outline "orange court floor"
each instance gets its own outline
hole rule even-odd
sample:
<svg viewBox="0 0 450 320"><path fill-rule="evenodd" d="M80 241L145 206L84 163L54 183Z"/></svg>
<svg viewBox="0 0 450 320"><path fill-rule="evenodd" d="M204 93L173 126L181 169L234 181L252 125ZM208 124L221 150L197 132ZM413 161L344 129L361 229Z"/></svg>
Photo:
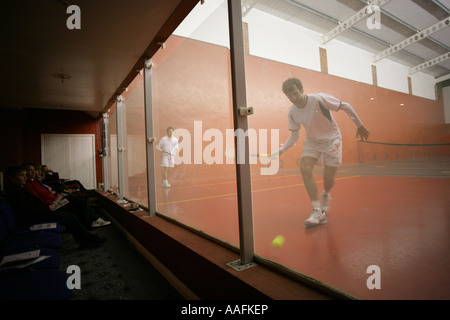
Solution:
<svg viewBox="0 0 450 320"><path fill-rule="evenodd" d="M264 260L269 260L294 272L316 280L356 298L365 300L428 299L450 299L450 158L422 159L343 165L338 172L326 224L312 228L305 228L304 221L311 213L311 205L300 175L296 172L286 172L273 176L256 176L252 177L253 231L256 256ZM175 178L170 189L159 188L157 212L236 247L239 241L236 189L235 181L187 184ZM277 235L285 236L285 244L279 248L275 248L270 244ZM315 177L320 191L323 187L320 167L316 167Z"/></svg>

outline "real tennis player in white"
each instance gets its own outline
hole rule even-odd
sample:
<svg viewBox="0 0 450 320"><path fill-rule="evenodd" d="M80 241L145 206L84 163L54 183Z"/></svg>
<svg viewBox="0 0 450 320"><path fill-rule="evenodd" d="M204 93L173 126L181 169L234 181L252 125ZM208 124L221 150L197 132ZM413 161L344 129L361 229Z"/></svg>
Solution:
<svg viewBox="0 0 450 320"><path fill-rule="evenodd" d="M162 138L156 148L162 153L160 166L163 167L163 177L162 186L165 187L170 188L171 186L168 181L168 177L170 169L174 167L174 156L178 149L178 140L173 134L174 128L168 126L167 130L167 135Z"/></svg>
<svg viewBox="0 0 450 320"><path fill-rule="evenodd" d="M351 105L327 94L304 94L302 82L296 78L290 78L283 83L282 89L284 93L292 103L288 115L291 134L279 151L278 156L287 151L299 138L301 125L306 130L306 138L301 157L300 167L304 183L312 204L313 210L310 216L305 222L306 227L327 223L326 213L329 207L330 192L335 183L336 172L342 161L342 138L340 130L330 111L338 111L343 110L355 124L357 128L356 137L360 136L362 140L367 139L370 134ZM322 154L324 162L324 189L319 198L317 185L313 175L313 168L316 163L320 164Z"/></svg>

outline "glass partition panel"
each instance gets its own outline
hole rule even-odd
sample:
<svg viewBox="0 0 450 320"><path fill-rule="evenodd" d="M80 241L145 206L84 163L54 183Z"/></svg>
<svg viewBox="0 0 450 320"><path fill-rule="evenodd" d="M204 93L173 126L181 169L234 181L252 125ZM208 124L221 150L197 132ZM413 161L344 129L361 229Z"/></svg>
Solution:
<svg viewBox="0 0 450 320"><path fill-rule="evenodd" d="M127 159L127 177L125 177L127 184L125 195L126 198L145 206L148 206L147 187L147 171L146 150L145 127L144 86L143 76L141 71L128 87L126 91L121 95L125 98L126 120L126 129L127 135L126 140L127 149L126 153Z"/></svg>
<svg viewBox="0 0 450 320"><path fill-rule="evenodd" d="M255 246L255 254L293 272L302 274L333 286L338 287L327 273L327 269L334 268L336 253L329 225L309 229L305 227L304 222L312 213L312 204L307 192L300 170L301 155L305 138L305 132L302 125L299 138L293 146L280 157L267 158L260 156L257 162L252 164L252 181ZM254 107L254 114L249 119L249 125L259 136L258 150L259 154L271 154L278 151L291 134L288 114L292 104L282 90L282 83L289 78L296 77L303 82L305 93L311 93L320 89L320 85L324 84L325 78L321 78L319 59L319 44L314 37L301 27L283 19L273 11L261 4L249 9L243 7L243 21L248 38L246 57L246 79L248 104ZM323 188L323 179L319 176L315 176L320 193ZM280 1L285 9L295 9L289 2ZM340 264L343 273L346 267Z"/></svg>
<svg viewBox="0 0 450 320"><path fill-rule="evenodd" d="M260 157L252 165L252 181L255 251L256 255L296 274L305 276L347 294L364 298L371 294L366 286L367 268L371 264L370 259L363 258L367 253L362 246L355 246L355 238L349 235L350 225L361 216L350 218L349 211L344 209L346 200L354 202L360 190L358 177L344 174L336 177L336 186L331 192L335 198L328 214L328 222L324 219L316 227L308 227L305 223L312 213L313 204L308 192L313 193L313 185L317 185L318 195L324 190L323 166L321 157L311 153L309 159L318 158L313 174L314 182L306 188L300 168L306 133L304 125L311 119L318 120L320 128L330 125L332 114L341 129L344 143L348 146L343 152L343 160L348 162L357 146L356 127L344 112L336 112L339 108L324 107L315 93L325 92L341 99L356 99L365 93L352 87L351 81L327 74L326 59L322 59L325 51L322 45L321 34L307 29L307 21L302 26L300 19L286 19L288 12L301 12L296 1L279 1L276 7L271 1L259 1L253 6L243 6L243 20L247 51L245 57L247 96L249 106L254 107L254 115L249 117L249 125L259 138L257 146ZM282 89L283 83L289 78L299 78L304 88L297 88L294 95L286 96ZM299 129L298 139L279 157L274 156L269 158L260 155L276 153L294 132ZM316 126L307 132L313 139L319 134ZM352 195L345 188L352 188ZM306 182L312 181L309 176Z"/></svg>
<svg viewBox="0 0 450 320"><path fill-rule="evenodd" d="M237 246L239 242L238 231L238 216L236 186L236 169L234 163L234 136L232 110L232 103L227 5L226 1L216 1L212 0L196 7L152 59L152 84L153 108L156 144L160 150L157 154L157 212L231 244ZM175 148L175 141L168 132L168 128L173 128L173 135L178 141L178 149Z"/></svg>

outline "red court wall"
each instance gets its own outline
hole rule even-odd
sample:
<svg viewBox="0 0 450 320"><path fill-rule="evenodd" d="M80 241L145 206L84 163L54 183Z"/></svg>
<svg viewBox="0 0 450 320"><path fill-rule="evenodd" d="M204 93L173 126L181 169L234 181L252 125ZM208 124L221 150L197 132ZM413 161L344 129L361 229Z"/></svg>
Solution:
<svg viewBox="0 0 450 320"><path fill-rule="evenodd" d="M314 71L263 59L249 56L246 61L247 71L247 82L249 89L249 104L255 106L258 114L254 116L266 126L276 126L280 128L283 143L288 136L287 127L287 113L290 103L281 91L281 83L289 77L299 77L303 82L305 93L328 93L351 104L371 133L370 140L379 142L407 144L432 144L450 142L449 136L443 131L444 123L444 107L442 99L435 101L374 86ZM343 139L343 163L358 163L358 145L356 137L356 127L344 112L332 113L341 128ZM286 161L293 162L292 153L300 154L305 136L302 129L300 140L295 147L295 151L289 151L290 158ZM377 159L382 158L380 153Z"/></svg>
<svg viewBox="0 0 450 320"><path fill-rule="evenodd" d="M444 111L443 100L435 101L366 84L253 56L246 56L246 81L248 105L254 108L255 114L249 117L249 125L256 130L265 129L278 129L280 133L280 143L284 143L290 133L287 128L287 114L290 103L281 90L281 83L289 77L297 77L301 79L306 93L329 93L352 105L366 126L371 132L370 140L389 143L416 144L449 142L448 136L441 131L444 124ZM153 85L156 126L160 136L164 135L166 126L188 129L193 135L194 121L202 121L203 133L210 128L216 128L222 131L232 126L230 58L228 48L183 38L173 37L166 42L165 50L160 50L154 58ZM358 145L355 126L345 113L341 111L333 114L341 128L343 139L343 163L358 163ZM298 159L302 149L302 143L305 137L302 129L300 141L282 157L282 170L297 169ZM194 171L199 175L219 175L218 167L212 166L180 166L178 170ZM220 168L228 172L234 172L234 168ZM204 141L203 148L210 143Z"/></svg>

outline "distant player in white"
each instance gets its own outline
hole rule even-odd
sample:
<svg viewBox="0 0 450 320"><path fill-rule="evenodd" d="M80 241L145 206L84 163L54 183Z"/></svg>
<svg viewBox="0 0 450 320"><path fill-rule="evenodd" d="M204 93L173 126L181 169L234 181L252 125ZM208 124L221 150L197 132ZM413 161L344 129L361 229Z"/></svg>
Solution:
<svg viewBox="0 0 450 320"><path fill-rule="evenodd" d="M282 89L292 104L289 110L289 128L291 135L279 151L279 155L287 151L299 138L301 125L306 131L306 139L302 153L300 166L303 180L312 204L313 210L311 216L304 222L307 227L327 223L326 215L329 207L330 192L335 183L336 172L342 161L342 138L340 130L330 111L336 111L343 110L350 117L357 127L356 137L360 136L362 140L367 139L370 134L354 110L351 105L327 94L313 94L305 95L301 81L295 77L284 81ZM324 189L319 198L317 185L313 175L313 168L318 160L320 164L322 154L324 161Z"/></svg>
<svg viewBox="0 0 450 320"><path fill-rule="evenodd" d="M170 169L174 167L174 157L178 149L178 140L173 134L174 128L168 126L167 130L167 136L163 137L160 141L156 148L158 150L162 153L160 166L163 167L163 177L162 186L167 188L171 187L168 181L168 177Z"/></svg>

